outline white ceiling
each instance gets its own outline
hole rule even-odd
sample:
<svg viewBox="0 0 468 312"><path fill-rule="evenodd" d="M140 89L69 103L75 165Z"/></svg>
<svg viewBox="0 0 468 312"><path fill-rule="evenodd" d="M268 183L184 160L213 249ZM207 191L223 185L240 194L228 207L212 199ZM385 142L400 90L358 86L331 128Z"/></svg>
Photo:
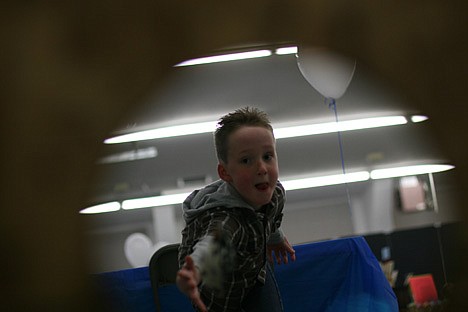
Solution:
<svg viewBox="0 0 468 312"><path fill-rule="evenodd" d="M301 121L320 122L335 120L334 112L328 108L323 98L303 77L298 68L295 55L271 56L272 57L188 67L176 67L163 85L155 86L155 90L133 115L129 115L124 124L111 135L182 123L215 120L226 113L243 106L256 106L268 113L273 124L293 123ZM177 180L183 178L216 177L216 161L211 134L201 134L191 136L103 146L103 156L135 148L154 146L158 151L157 158L113 164L96 164L101 176L92 187L92 199L93 203L143 196L153 196L164 190L177 188ZM442 160L444 156L430 138L431 119L422 123L342 133L342 149L346 172L392 166L398 164L413 164L430 160ZM337 101L338 119L343 120L374 116L421 113L414 111L403 94L398 94L363 68L357 63L355 74L345 95ZM277 145L281 177L286 178L301 175L319 175L325 173L341 173L342 169L338 134L331 134L278 140ZM296 192L298 200L307 200L307 196L328 196L323 187L320 192L310 193Z"/></svg>

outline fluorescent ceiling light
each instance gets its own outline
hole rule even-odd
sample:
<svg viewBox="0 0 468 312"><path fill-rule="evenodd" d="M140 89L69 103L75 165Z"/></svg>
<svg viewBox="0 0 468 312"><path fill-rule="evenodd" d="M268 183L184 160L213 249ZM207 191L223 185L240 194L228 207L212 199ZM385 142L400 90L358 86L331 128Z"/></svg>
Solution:
<svg viewBox="0 0 468 312"><path fill-rule="evenodd" d="M369 180L369 173L366 171L352 173L332 175L327 176L290 180L282 181L281 183L286 190L293 190L316 187L363 181ZM183 202L192 191L182 193L142 198L132 199L123 201L122 205L122 209L128 210L133 209L147 208L168 205L179 204Z"/></svg>
<svg viewBox="0 0 468 312"><path fill-rule="evenodd" d="M308 188L341 184L348 183L356 182L365 181L369 179L369 173L366 171L359 172L343 174L332 175L317 177L307 178L285 181L281 182L285 190L294 190Z"/></svg>
<svg viewBox="0 0 468 312"><path fill-rule="evenodd" d="M437 164L433 164L431 165L419 165L399 167L394 168L382 169L378 169L371 171L370 175L371 179L380 179L398 177L423 174L440 172L449 170L455 167L451 165Z"/></svg>
<svg viewBox="0 0 468 312"><path fill-rule="evenodd" d="M349 183L366 181L370 179L378 179L399 177L413 175L425 174L446 171L454 168L454 165L435 164L431 165L420 165L373 170L371 173L364 171L343 174L339 174L316 177L287 180L282 181L283 186L287 191L309 188L334 185ZM191 191L173 194L124 200L121 205L117 202L112 202L91 207L81 210L80 213L85 214L90 214L117 211L121 207L125 210L156 207L161 206L180 204L184 201L191 192Z"/></svg>
<svg viewBox="0 0 468 312"><path fill-rule="evenodd" d="M107 139L103 142L106 144L112 144L139 141L172 137L205 133L213 132L218 122L214 121L199 123L189 124L160 128L142 131L118 136Z"/></svg>
<svg viewBox="0 0 468 312"><path fill-rule="evenodd" d="M296 54L298 50L299 49L295 46L291 46L293 47L287 47L279 48L275 50L275 54L280 55L292 54Z"/></svg>
<svg viewBox="0 0 468 312"><path fill-rule="evenodd" d="M281 128L274 129L275 138L279 139L284 138L322 134L343 131L350 131L355 130L389 126L406 124L408 120L403 116L389 116L385 117L380 117L360 119L345 121L323 123L319 124L305 125Z"/></svg>
<svg viewBox="0 0 468 312"><path fill-rule="evenodd" d="M123 152L114 154L100 158L97 162L101 164L105 164L122 162L153 158L157 156L157 149L154 147L149 147L147 148L142 148Z"/></svg>
<svg viewBox="0 0 468 312"><path fill-rule="evenodd" d="M186 199L190 192L186 193L183 193L168 195L140 198L125 200L122 203L122 209L128 210L132 209L145 208L161 206L176 204L180 204Z"/></svg>
<svg viewBox="0 0 468 312"><path fill-rule="evenodd" d="M83 214L93 214L111 212L117 211L119 210L121 206L119 202L115 201L114 202L110 202L97 205L86 208L81 210L80 213Z"/></svg>
<svg viewBox="0 0 468 312"><path fill-rule="evenodd" d="M322 134L341 131L347 131L380 127L406 124L408 120L403 116L387 116L383 117L379 117L359 119L344 121L305 125L278 128L274 129L274 134L277 139L288 138L302 136ZM189 135L213 132L216 129L217 121L211 121L209 122L181 125L142 131L113 137L105 140L104 144L111 144L140 141L147 140Z"/></svg>
<svg viewBox="0 0 468 312"><path fill-rule="evenodd" d="M273 53L269 50L256 50L258 51L253 51L236 53L221 55L206 57L198 58L189 60L176 64L175 67L187 66L205 64L213 63L230 61L237 60L257 58L270 56Z"/></svg>
<svg viewBox="0 0 468 312"><path fill-rule="evenodd" d="M411 121L414 123L416 123L424 121L428 119L428 117L423 115L414 115L412 116L411 117Z"/></svg>

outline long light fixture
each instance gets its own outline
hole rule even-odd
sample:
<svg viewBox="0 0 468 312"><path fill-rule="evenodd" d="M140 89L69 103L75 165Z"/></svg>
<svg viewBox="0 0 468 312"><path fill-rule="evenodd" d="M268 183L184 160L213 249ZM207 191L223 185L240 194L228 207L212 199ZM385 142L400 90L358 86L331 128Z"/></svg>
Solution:
<svg viewBox="0 0 468 312"><path fill-rule="evenodd" d="M428 164L424 165L419 165L399 167L384 169L378 169L371 171L370 175L371 179L381 179L398 177L431 173L435 173L449 170L454 168L454 165L438 164Z"/></svg>
<svg viewBox="0 0 468 312"><path fill-rule="evenodd" d="M282 181L284 188L288 191L325 186L337 185L346 183L363 182L372 179L377 179L392 178L404 176L426 174L445 171L453 169L454 165L440 164L433 164L429 165L417 165L373 170L369 173L368 171L362 171L350 173L330 175L315 177L286 180ZM120 206L120 202L113 202L90 207L81 210L80 213L85 214L99 213L117 211L121 208L127 210L156 207L169 205L180 204L186 199L190 192L183 192L174 194L139 198L124 200Z"/></svg>
<svg viewBox="0 0 468 312"><path fill-rule="evenodd" d="M299 179L289 180L283 181L281 182L285 190L295 190L309 188L342 184L347 183L359 182L368 180L370 176L368 171L361 171L359 172L340 174L323 176Z"/></svg>
<svg viewBox="0 0 468 312"><path fill-rule="evenodd" d="M149 197L132 199L124 200L122 203L122 209L126 210L133 209L153 207L169 205L182 203L187 197L191 193L190 192L186 193L182 193L169 195L165 195Z"/></svg>
<svg viewBox="0 0 468 312"><path fill-rule="evenodd" d="M411 121L414 123L423 122L421 121L425 121L429 118L427 116L423 115L415 115L411 116Z"/></svg>
<svg viewBox="0 0 468 312"><path fill-rule="evenodd" d="M98 159L97 163L102 164L106 164L123 162L130 161L146 159L155 158L158 154L158 150L154 147L148 147L146 148L141 148L123 152L110 155Z"/></svg>
<svg viewBox="0 0 468 312"><path fill-rule="evenodd" d="M342 131L348 131L406 124L408 122L405 116L384 116L382 117L364 118L344 121L313 124L285 127L279 127L274 129L274 134L277 139L296 137L300 136L315 135ZM153 129L116 136L105 140L104 144L114 144L166 138L189 135L199 134L213 132L216 127L217 121L210 121L199 123L189 124Z"/></svg>
<svg viewBox="0 0 468 312"><path fill-rule="evenodd" d="M295 54L299 51L298 50L297 46L293 46L289 47L276 48L275 53L277 55L279 55Z"/></svg>
<svg viewBox="0 0 468 312"><path fill-rule="evenodd" d="M274 50L265 49L243 52L225 54L206 57L202 57L188 60L174 65L174 67L178 67L198 65L223 62L263 57L267 57L273 55L273 54L280 55L296 54L298 50L297 46L289 46L287 47L281 47Z"/></svg>
<svg viewBox="0 0 468 312"><path fill-rule="evenodd" d="M217 122L215 121L205 122L166 127L154 129L131 133L110 138L104 141L105 144L113 144L131 142L174 137L188 135L199 134L211 132L215 129Z"/></svg>
<svg viewBox="0 0 468 312"><path fill-rule="evenodd" d="M323 186L335 185L339 184L365 181L369 179L369 174L366 170L361 172L349 173L344 175L340 174L300 179L287 180L281 182L286 190L293 190ZM125 200L122 203L122 209L126 210L135 209L155 207L182 203L191 192L183 193L169 195L156 196L150 197Z"/></svg>
<svg viewBox="0 0 468 312"><path fill-rule="evenodd" d="M235 53L220 55L205 57L193 59L181 62L175 65L175 67L188 66L206 64L222 62L238 60L266 57L272 55L272 52L269 50L255 50L257 51L252 51Z"/></svg>
<svg viewBox="0 0 468 312"><path fill-rule="evenodd" d="M384 116L386 117L381 117L358 119L345 121L322 123L318 124L295 126L274 129L275 138L280 139L302 136L323 134L341 131L341 132L348 131L381 127L406 124L408 120L403 116Z"/></svg>
<svg viewBox="0 0 468 312"><path fill-rule="evenodd" d="M93 214L109 212L114 212L120 210L121 206L120 202L114 201L97 205L88 207L80 211L81 214Z"/></svg>

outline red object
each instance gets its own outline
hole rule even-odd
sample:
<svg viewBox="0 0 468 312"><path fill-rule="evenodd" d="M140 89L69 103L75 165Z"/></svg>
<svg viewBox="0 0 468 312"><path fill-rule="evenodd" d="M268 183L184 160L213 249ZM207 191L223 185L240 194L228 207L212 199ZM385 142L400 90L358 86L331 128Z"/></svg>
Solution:
<svg viewBox="0 0 468 312"><path fill-rule="evenodd" d="M413 276L408 279L410 288L413 298L414 302L417 304L421 304L438 301L438 296L432 274L425 274L421 275Z"/></svg>

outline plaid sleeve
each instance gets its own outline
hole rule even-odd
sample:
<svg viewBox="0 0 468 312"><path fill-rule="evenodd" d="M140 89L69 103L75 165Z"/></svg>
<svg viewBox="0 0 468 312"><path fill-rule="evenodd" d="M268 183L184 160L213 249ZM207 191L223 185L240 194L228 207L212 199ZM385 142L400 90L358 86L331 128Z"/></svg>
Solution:
<svg viewBox="0 0 468 312"><path fill-rule="evenodd" d="M232 245L236 246L239 239L239 233L241 229L240 223L236 215L221 208L217 208L206 212L193 224L199 229L198 234L193 239L194 245L192 249L191 255L196 265L201 268L202 266L201 260L208 251L210 244L213 240L214 237L222 237L222 240L229 241Z"/></svg>

